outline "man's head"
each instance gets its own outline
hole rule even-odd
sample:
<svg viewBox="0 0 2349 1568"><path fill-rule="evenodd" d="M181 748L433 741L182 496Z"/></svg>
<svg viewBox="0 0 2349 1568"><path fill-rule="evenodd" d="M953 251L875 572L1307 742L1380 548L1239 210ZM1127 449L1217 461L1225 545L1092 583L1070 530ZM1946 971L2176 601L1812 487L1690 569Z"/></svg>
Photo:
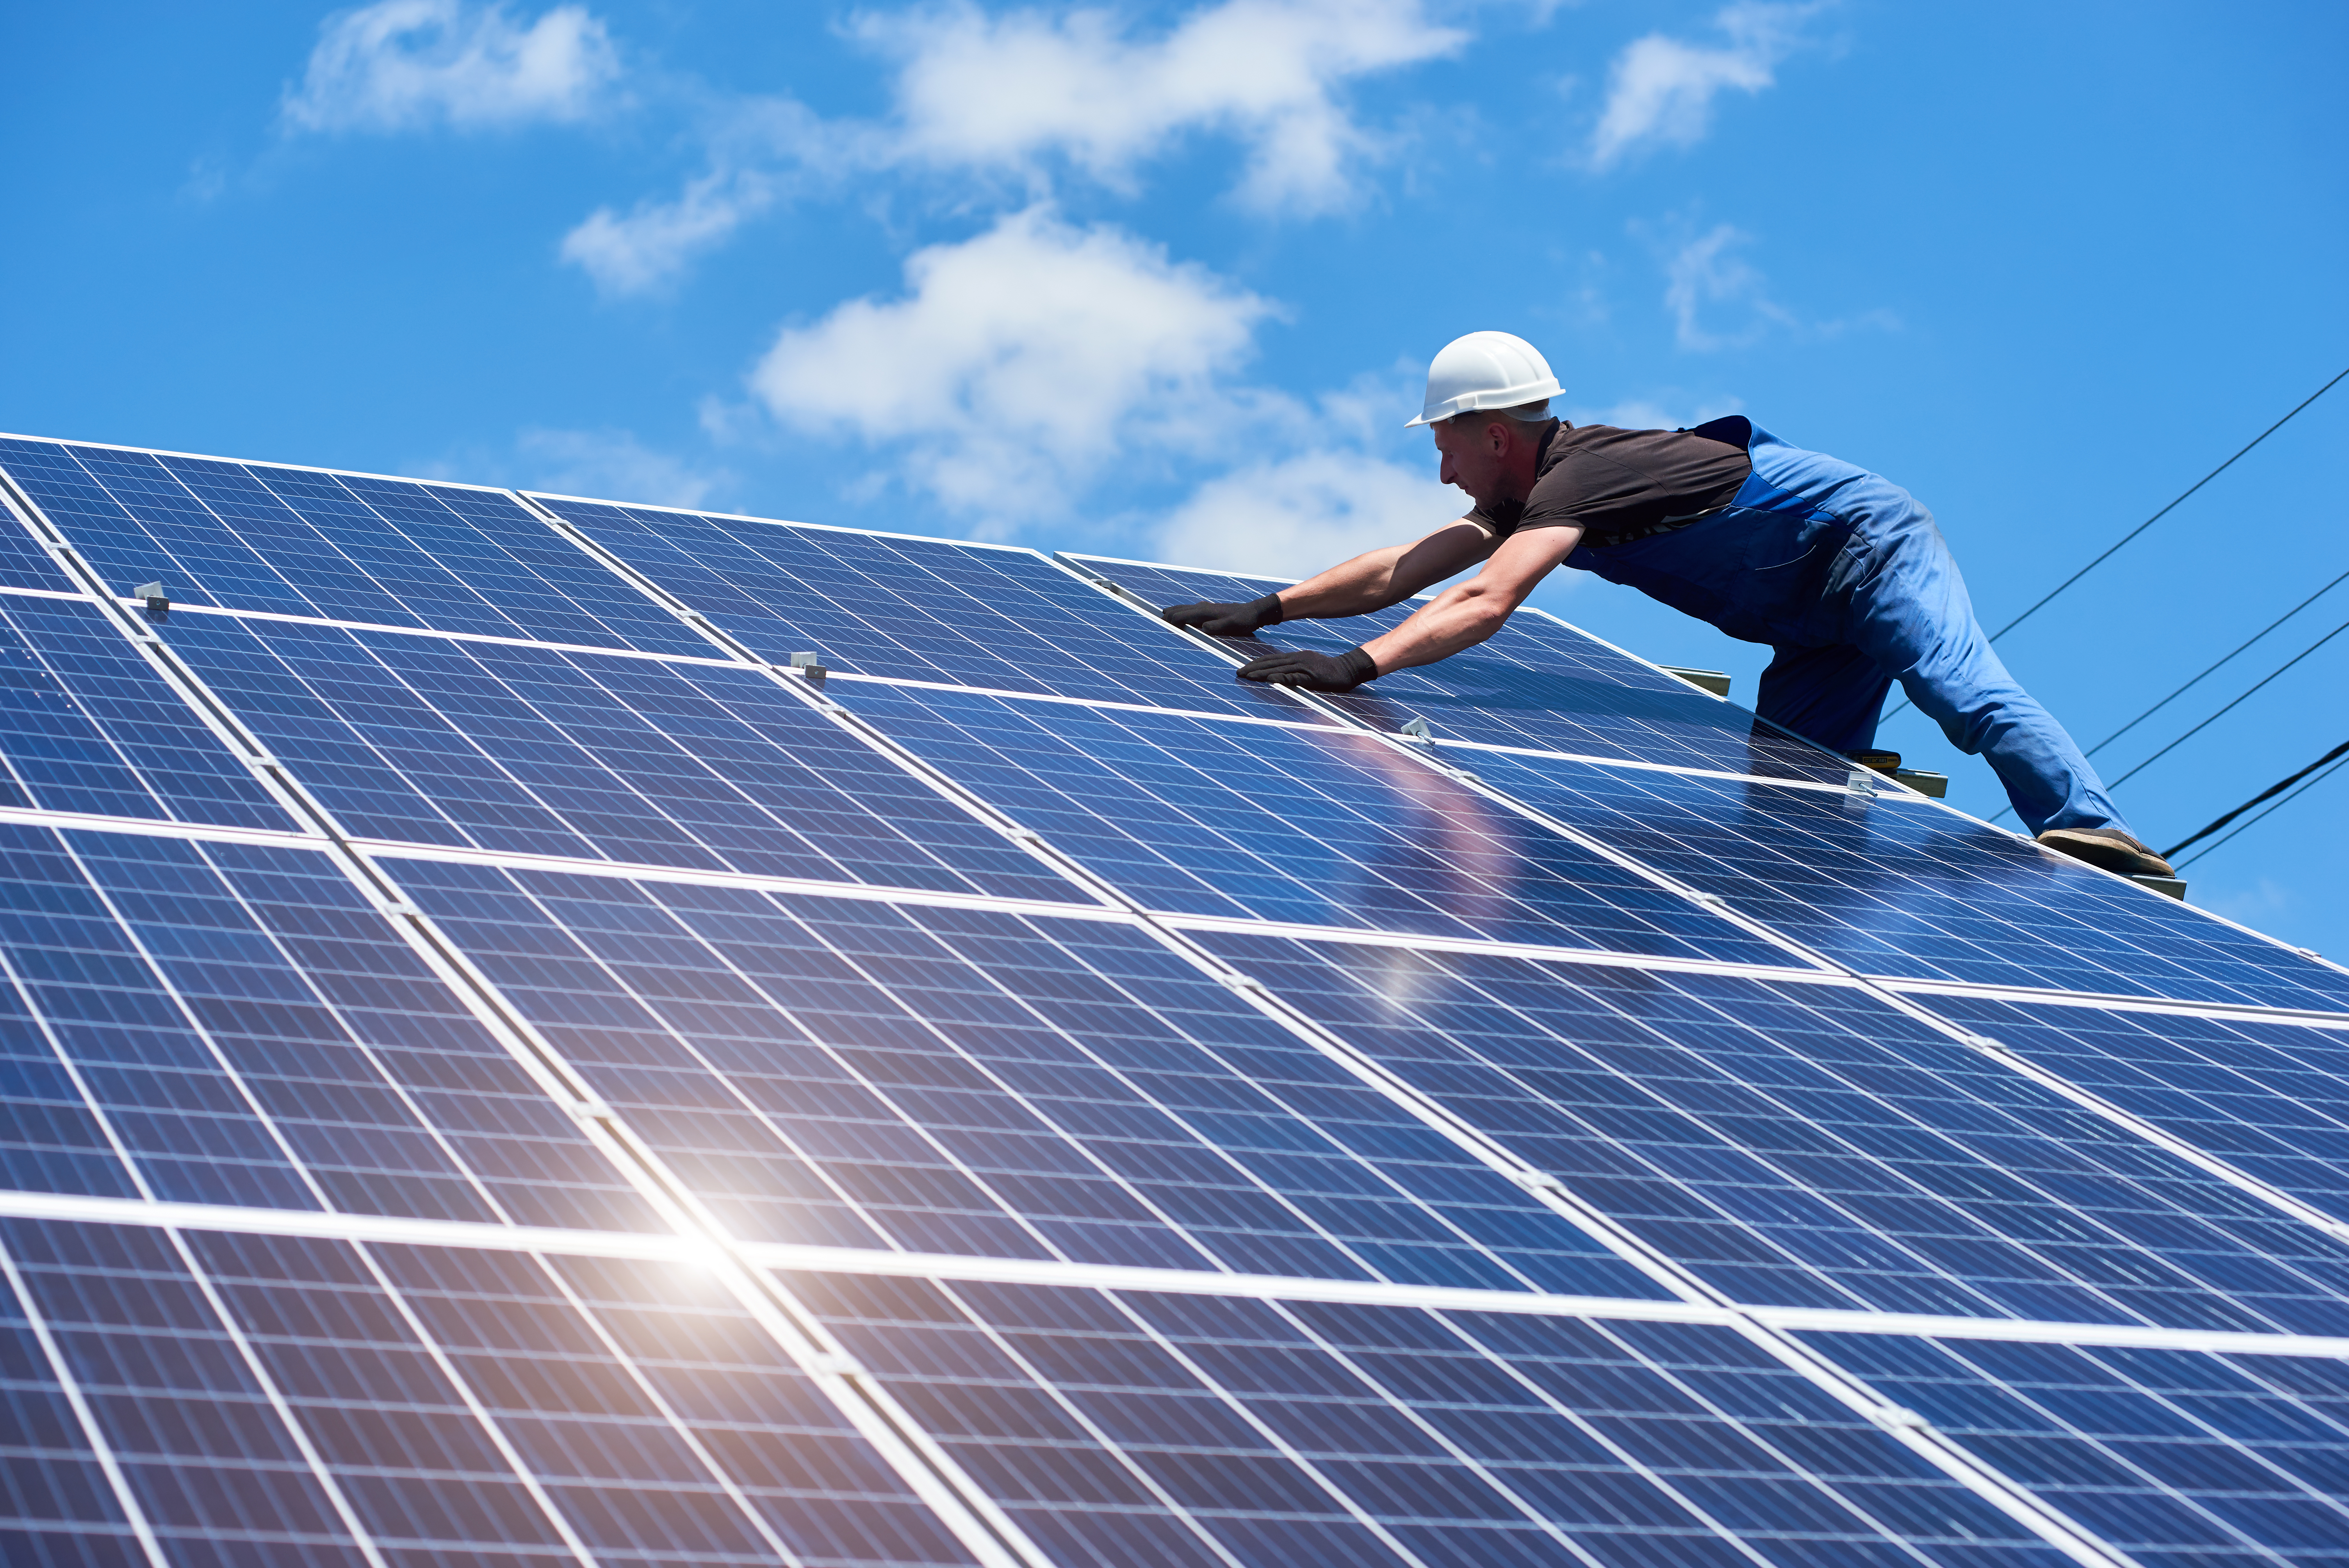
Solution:
<svg viewBox="0 0 2349 1568"><path fill-rule="evenodd" d="M1531 486L1542 437L1551 419L1546 399L1510 407L1471 411L1433 422L1430 427L1441 459L1440 480L1462 489L1482 507L1524 499Z"/></svg>
<svg viewBox="0 0 2349 1568"><path fill-rule="evenodd" d="M1548 422L1547 402L1561 390L1547 361L1530 343L1511 334L1482 330L1447 343L1431 363L1422 414L1408 424L1431 426L1442 458L1443 482L1459 485L1482 505L1524 498L1530 486L1541 433Z"/></svg>

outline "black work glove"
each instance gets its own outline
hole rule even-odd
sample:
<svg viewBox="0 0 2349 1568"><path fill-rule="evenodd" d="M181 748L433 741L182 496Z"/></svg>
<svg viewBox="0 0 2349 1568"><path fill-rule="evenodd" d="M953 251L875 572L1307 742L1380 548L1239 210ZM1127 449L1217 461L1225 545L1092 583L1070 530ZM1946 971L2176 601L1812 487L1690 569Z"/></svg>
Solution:
<svg viewBox="0 0 2349 1568"><path fill-rule="evenodd" d="M1161 612L1163 619L1174 625L1192 627L1206 634L1220 636L1241 636L1281 621L1283 614L1278 593L1242 603L1206 602L1167 607Z"/></svg>
<svg viewBox="0 0 2349 1568"><path fill-rule="evenodd" d="M1241 678L1332 693L1345 692L1376 677L1379 673L1372 659L1359 646L1335 656L1308 650L1285 651L1259 657L1240 667L1237 674Z"/></svg>

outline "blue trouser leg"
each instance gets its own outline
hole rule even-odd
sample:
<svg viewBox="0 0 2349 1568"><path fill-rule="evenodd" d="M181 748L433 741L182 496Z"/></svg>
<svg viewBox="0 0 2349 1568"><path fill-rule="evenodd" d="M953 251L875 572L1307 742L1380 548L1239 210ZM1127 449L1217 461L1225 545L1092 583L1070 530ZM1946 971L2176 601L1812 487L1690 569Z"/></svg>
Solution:
<svg viewBox="0 0 2349 1568"><path fill-rule="evenodd" d="M1975 620L1962 579L1929 511L1896 484L1839 459L1792 447L1738 416L1701 428L1714 438L1746 442L1754 469L1731 504L1679 530L1618 545L1580 547L1568 563L1633 587L1743 640L1771 645L1776 655L1763 677L1759 714L1833 749L1848 752L1871 747L1883 699L1894 679L1961 750L1990 761L2021 819L2033 834L2051 827L2128 829L2095 771L2064 728L2004 669Z"/></svg>
<svg viewBox="0 0 2349 1568"><path fill-rule="evenodd" d="M1891 679L1871 658L1848 644L1817 647L1779 646L1761 677L1757 712L1829 749L1848 753L1870 748Z"/></svg>
<svg viewBox="0 0 2349 1568"><path fill-rule="evenodd" d="M1976 620L1961 574L1930 515L1919 508L1911 518L1873 533L1874 567L1851 591L1846 640L1883 675L1899 680L1913 703L1964 753L1983 756L1998 775L2018 816L2033 835L2049 828L2128 828L2090 763L2045 708L2021 688L1998 658ZM1857 688L1868 683L1856 669L1849 676Z"/></svg>

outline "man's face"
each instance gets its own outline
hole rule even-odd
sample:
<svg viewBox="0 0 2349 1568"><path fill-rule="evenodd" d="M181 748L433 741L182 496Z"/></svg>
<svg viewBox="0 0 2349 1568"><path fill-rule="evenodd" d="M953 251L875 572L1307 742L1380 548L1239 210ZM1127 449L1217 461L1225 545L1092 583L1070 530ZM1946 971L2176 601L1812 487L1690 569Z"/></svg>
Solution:
<svg viewBox="0 0 2349 1568"><path fill-rule="evenodd" d="M1440 481L1460 487L1481 506L1508 498L1503 495L1506 439L1494 431L1494 421L1479 421L1472 417L1438 422L1429 427L1441 458Z"/></svg>

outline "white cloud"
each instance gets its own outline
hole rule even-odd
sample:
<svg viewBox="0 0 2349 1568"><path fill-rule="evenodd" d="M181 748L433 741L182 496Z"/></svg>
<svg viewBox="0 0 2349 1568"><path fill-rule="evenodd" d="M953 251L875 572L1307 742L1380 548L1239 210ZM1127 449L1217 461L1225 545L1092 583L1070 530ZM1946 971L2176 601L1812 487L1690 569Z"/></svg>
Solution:
<svg viewBox="0 0 2349 1568"><path fill-rule="evenodd" d="M1221 380L1251 354L1254 326L1274 312L1270 304L1195 264L1173 263L1162 248L1103 224L1079 230L1040 206L1006 218L973 240L920 250L905 264L905 292L897 298L851 300L809 326L786 328L750 377L752 391L782 423L811 433L846 432L891 449L906 477L957 512L1003 526L1059 514L1099 473L1159 454L1198 449L1247 417L1253 399Z"/></svg>
<svg viewBox="0 0 2349 1568"><path fill-rule="evenodd" d="M565 235L559 251L563 260L583 267L606 296L647 293L677 279L697 255L720 245L742 224L804 186L873 162L870 132L860 127L829 124L792 99L769 98L734 105L723 117L709 140L709 167L671 201L641 201L626 216L602 206Z"/></svg>
<svg viewBox="0 0 2349 1568"><path fill-rule="evenodd" d="M515 447L533 473L522 488L593 498L681 507L698 507L715 490L731 481L730 474L698 472L682 460L643 445L632 432L623 429L580 430L533 428L521 432Z"/></svg>
<svg viewBox="0 0 2349 1568"><path fill-rule="evenodd" d="M463 0L379 0L375 4L328 17L299 87L288 90L282 108L286 125L304 131L399 130L444 122L460 129L586 119L603 106L621 67L604 23L575 4L556 5L524 26L513 21L502 3L469 6Z"/></svg>
<svg viewBox="0 0 2349 1568"><path fill-rule="evenodd" d="M826 121L788 98L739 103L711 137L709 167L671 199L642 201L626 214L601 207L565 236L561 252L613 296L648 291L669 282L745 222L804 187L882 172L955 175L955 199L968 201L970 176L1012 179L1032 199L1050 190L1050 160L1061 158L1089 180L1120 189L1131 186L1135 168L1195 131L1229 136L1246 148L1248 160L1236 195L1255 211L1310 215L1342 208L1360 197L1359 166L1381 151L1381 139L1357 123L1341 94L1354 78L1454 52L1466 36L1427 21L1421 0L1225 0L1193 12L1163 36L1137 36L1122 16L1102 9L987 13L963 0L857 17L853 35L892 64L891 112L882 119Z"/></svg>
<svg viewBox="0 0 2349 1568"><path fill-rule="evenodd" d="M604 294L616 296L650 292L677 278L697 254L721 244L742 222L770 207L779 193L780 181L767 172L752 169L729 168L711 170L688 183L680 196L670 201L642 201L625 217L601 207L566 234L558 248L561 258L584 269Z"/></svg>
<svg viewBox="0 0 2349 1568"><path fill-rule="evenodd" d="M1682 246L1668 262L1665 303L1674 318L1677 341L1682 348L1701 351L1742 346L1754 342L1772 325L1796 326L1794 316L1769 298L1763 275L1732 251L1751 241L1752 236L1724 222ZM1704 325L1701 314L1709 306L1727 307L1744 314L1744 325L1733 331L1716 332Z"/></svg>
<svg viewBox="0 0 2349 1568"><path fill-rule="evenodd" d="M1604 170L1645 144L1660 142L1689 147L1707 133L1714 98L1728 88L1754 94L1775 84L1775 67L1798 45L1798 25L1819 6L1742 0L1720 12L1714 21L1727 41L1721 46L1696 46L1652 33L1630 44L1612 66L1607 99L1590 142L1588 156L1591 166Z"/></svg>
<svg viewBox="0 0 2349 1568"><path fill-rule="evenodd" d="M1113 184L1191 129L1225 131L1247 146L1249 163L1238 193L1246 204L1263 211L1319 211L1343 205L1356 194L1348 165L1371 146L1337 94L1352 78L1454 52L1465 36L1429 22L1418 0L1228 0L1191 13L1165 36L1138 41L1109 10L1018 11L992 17L967 3L862 18L857 35L898 61L896 150L903 160L947 169L1020 170L1048 153L1061 153L1092 178Z"/></svg>
<svg viewBox="0 0 2349 1568"><path fill-rule="evenodd" d="M1243 467L1206 482L1160 528L1154 546L1161 559L1200 567L1301 578L1368 550L1408 542L1461 516L1470 504L1459 490L1437 482L1434 454L1414 469L1355 449L1333 448Z"/></svg>

